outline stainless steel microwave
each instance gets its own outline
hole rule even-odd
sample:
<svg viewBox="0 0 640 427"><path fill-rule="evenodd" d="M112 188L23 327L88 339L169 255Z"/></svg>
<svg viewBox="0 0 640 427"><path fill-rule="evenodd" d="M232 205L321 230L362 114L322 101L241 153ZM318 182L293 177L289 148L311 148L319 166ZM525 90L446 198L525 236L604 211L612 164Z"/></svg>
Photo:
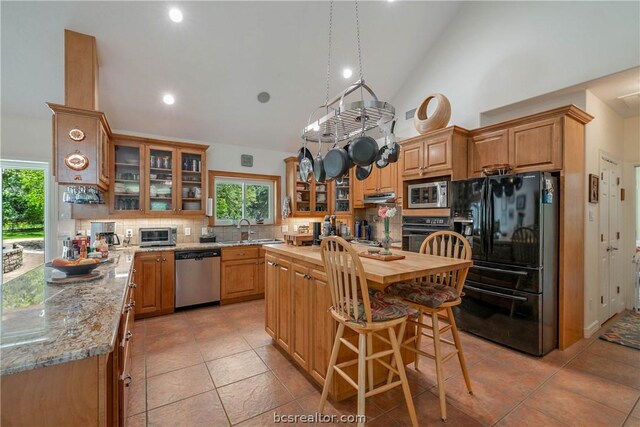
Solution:
<svg viewBox="0 0 640 427"><path fill-rule="evenodd" d="M177 227L157 227L153 228L139 228L139 244L141 247L160 246L175 246L177 242Z"/></svg>
<svg viewBox="0 0 640 427"><path fill-rule="evenodd" d="M448 206L448 181L440 181L436 182L430 182L414 184L410 184L407 188L408 192L408 208L444 208Z"/></svg>

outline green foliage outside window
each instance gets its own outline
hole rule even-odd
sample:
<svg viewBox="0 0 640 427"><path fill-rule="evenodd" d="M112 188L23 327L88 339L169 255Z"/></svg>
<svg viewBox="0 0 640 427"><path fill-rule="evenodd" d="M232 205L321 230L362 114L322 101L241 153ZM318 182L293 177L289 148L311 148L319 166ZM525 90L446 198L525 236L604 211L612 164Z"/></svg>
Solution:
<svg viewBox="0 0 640 427"><path fill-rule="evenodd" d="M20 229L43 229L44 219L44 171L40 170L12 169L2 169L2 202L3 230L14 231Z"/></svg>
<svg viewBox="0 0 640 427"><path fill-rule="evenodd" d="M268 219L272 218L271 211L271 191L272 185L253 182L249 183L221 179L216 182L215 191L216 209L216 219L236 221L244 217L248 219L260 222L264 219Z"/></svg>

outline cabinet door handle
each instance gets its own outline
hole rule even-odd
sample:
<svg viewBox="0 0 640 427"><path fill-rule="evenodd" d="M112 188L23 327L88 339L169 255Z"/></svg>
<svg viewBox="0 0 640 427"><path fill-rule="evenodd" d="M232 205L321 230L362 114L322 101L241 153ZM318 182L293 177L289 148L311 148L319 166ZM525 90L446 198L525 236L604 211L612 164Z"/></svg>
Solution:
<svg viewBox="0 0 640 427"><path fill-rule="evenodd" d="M135 274L137 272L135 268L134 267L133 272Z"/></svg>
<svg viewBox="0 0 640 427"><path fill-rule="evenodd" d="M123 376L123 379L125 387L129 387L132 381L132 379L131 375L125 375L127 376Z"/></svg>
<svg viewBox="0 0 640 427"><path fill-rule="evenodd" d="M135 308L136 305L135 300L132 300L130 304L131 306L131 307Z"/></svg>
<svg viewBox="0 0 640 427"><path fill-rule="evenodd" d="M267 265L276 266L278 265L274 262L268 261L267 263L269 264Z"/></svg>
<svg viewBox="0 0 640 427"><path fill-rule="evenodd" d="M161 260L162 259L158 258L157 257L156 262L160 262Z"/></svg>
<svg viewBox="0 0 640 427"><path fill-rule="evenodd" d="M131 340L130 339L133 335L134 334L130 331L128 331L125 336L125 340L127 341Z"/></svg>
<svg viewBox="0 0 640 427"><path fill-rule="evenodd" d="M168 260L165 258L162 259L163 262Z"/></svg>
<svg viewBox="0 0 640 427"><path fill-rule="evenodd" d="M129 288L132 289L138 288L137 287L137 285L136 284L132 282L132 283L129 284Z"/></svg>
<svg viewBox="0 0 640 427"><path fill-rule="evenodd" d="M143 208L138 209L142 212L143 210Z"/></svg>

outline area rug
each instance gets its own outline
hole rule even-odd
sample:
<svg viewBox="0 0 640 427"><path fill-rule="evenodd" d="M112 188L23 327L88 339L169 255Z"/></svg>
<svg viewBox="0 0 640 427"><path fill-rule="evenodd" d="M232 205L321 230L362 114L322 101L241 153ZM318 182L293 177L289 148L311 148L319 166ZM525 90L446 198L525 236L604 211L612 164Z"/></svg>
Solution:
<svg viewBox="0 0 640 427"><path fill-rule="evenodd" d="M633 311L625 314L609 329L602 335L598 338L628 347L634 348L640 350L640 313L634 312Z"/></svg>

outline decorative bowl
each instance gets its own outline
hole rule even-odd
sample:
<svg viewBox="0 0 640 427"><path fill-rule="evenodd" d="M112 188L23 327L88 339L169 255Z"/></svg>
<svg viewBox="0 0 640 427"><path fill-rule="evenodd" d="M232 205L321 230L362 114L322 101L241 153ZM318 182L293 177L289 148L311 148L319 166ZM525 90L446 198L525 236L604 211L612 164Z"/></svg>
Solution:
<svg viewBox="0 0 640 427"><path fill-rule="evenodd" d="M47 262L44 266L53 268L65 273L67 276L86 275L88 274L100 265L102 263L96 263L76 265L60 266L53 266L51 262Z"/></svg>

